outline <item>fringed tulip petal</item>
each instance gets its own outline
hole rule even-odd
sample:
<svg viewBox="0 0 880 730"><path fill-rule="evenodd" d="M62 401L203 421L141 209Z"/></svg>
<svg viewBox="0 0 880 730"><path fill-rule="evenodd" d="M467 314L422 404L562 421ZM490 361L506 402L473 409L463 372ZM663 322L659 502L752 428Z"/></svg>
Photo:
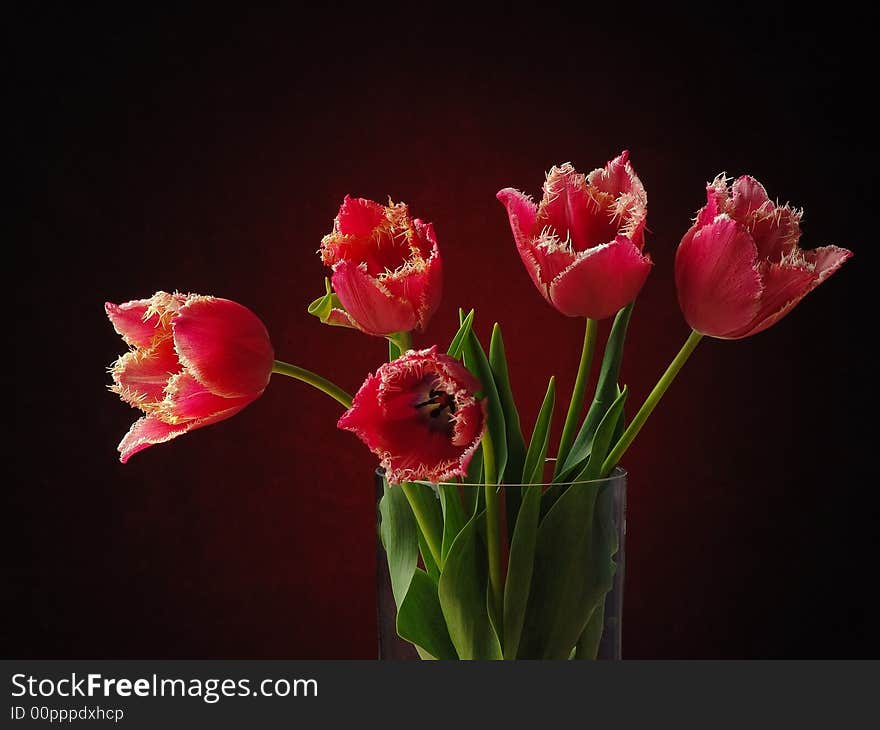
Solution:
<svg viewBox="0 0 880 730"><path fill-rule="evenodd" d="M131 456L153 445L166 442L191 430L191 424L175 425L167 423L154 416L147 416L136 421L118 446L121 462L126 463Z"/></svg>
<svg viewBox="0 0 880 730"><path fill-rule="evenodd" d="M481 386L457 360L438 353L435 346L427 350L409 352L397 360L383 365L365 381L354 398L352 406L338 421L339 428L352 431L377 455L391 483L416 480L441 481L464 475L470 460L481 439L485 422L483 406L472 394Z"/></svg>
<svg viewBox="0 0 880 730"><path fill-rule="evenodd" d="M347 261L343 261L336 265L331 280L333 288L348 314L364 332L373 335L385 335L395 332L412 330L417 324L415 309L409 301L390 292L383 282L369 275L356 264Z"/></svg>
<svg viewBox="0 0 880 730"><path fill-rule="evenodd" d="M144 321L151 300L136 300L119 305L109 302L105 303L105 311L117 333L121 335L126 344L133 347L149 347L156 330L156 322Z"/></svg>
<svg viewBox="0 0 880 730"><path fill-rule="evenodd" d="M746 230L726 215L719 215L711 225L689 231L679 246L676 257L676 282L680 305L690 326L702 334L725 338L730 336L753 319L759 310L759 302L762 292L761 280L755 268L756 250L754 243Z"/></svg>
<svg viewBox="0 0 880 730"><path fill-rule="evenodd" d="M183 371L168 380L164 395L164 400L158 405L157 414L170 423L176 423L207 418L215 414L237 407L243 407L254 400L254 396L246 396L231 398L226 398L211 391L191 374Z"/></svg>
<svg viewBox="0 0 880 730"><path fill-rule="evenodd" d="M246 396L261 392L268 383L274 359L274 352L264 325L250 310L233 301L211 297L191 297L172 321L175 344L182 363L197 379L216 393L225 397Z"/></svg>
<svg viewBox="0 0 880 730"><path fill-rule="evenodd" d="M113 391L119 394L124 401L136 407L150 407L163 399L165 387L170 378L182 369L174 347L173 338L166 335L150 346L137 349L124 354L110 370L114 381Z"/></svg>
<svg viewBox="0 0 880 730"><path fill-rule="evenodd" d="M651 260L642 254L647 207L647 196L624 151L604 167L593 171L587 177L579 173L568 163L553 167L547 175L540 204L536 205L524 194L512 188L504 188L496 196L505 206L518 251L532 280L543 296L564 315L601 319L612 315L636 296L650 271Z"/></svg>
<svg viewBox="0 0 880 730"><path fill-rule="evenodd" d="M737 339L763 331L791 311L803 297L838 269L853 254L848 250L832 246L806 251L799 248L801 210L771 202L763 185L750 176L742 176L732 183L725 175L720 175L707 186L707 203L697 214L696 223L683 237L676 256L676 280L681 307L690 326L698 332L720 338Z"/></svg>
<svg viewBox="0 0 880 730"><path fill-rule="evenodd" d="M652 267L651 258L645 255L626 237L618 237L613 243L594 248L578 257L570 267L558 275L549 288L550 299L558 310L568 316L580 316L601 319L611 316L635 298L642 287Z"/></svg>

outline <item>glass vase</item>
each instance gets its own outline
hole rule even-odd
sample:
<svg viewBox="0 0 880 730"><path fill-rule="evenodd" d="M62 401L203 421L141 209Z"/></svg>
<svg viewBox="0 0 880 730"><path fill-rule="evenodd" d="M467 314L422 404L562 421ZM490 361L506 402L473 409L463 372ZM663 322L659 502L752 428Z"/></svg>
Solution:
<svg viewBox="0 0 880 730"><path fill-rule="evenodd" d="M603 543L612 565L610 578L602 586L608 588L593 610L580 640L571 647L570 659L618 660L622 658L622 617L625 557L625 517L627 472L618 466L608 478L594 480L530 486L541 488L541 523L559 498L569 490L584 490L578 495L593 503L591 524L583 525L589 540L595 539ZM403 660L418 659L423 652L397 634L397 611L391 583L387 556L377 529L377 580L378 658L384 660ZM536 560L532 568L532 581L540 581L542 571L559 571L558 560ZM523 494L524 485L500 485L506 503L518 504ZM377 506L388 488L380 468L375 475ZM584 575L575 575L574 580L590 581L596 579L585 571ZM418 485L420 489L430 490L436 500L436 488L426 485ZM377 521L381 528L381 512L377 507ZM424 559L420 555L418 566L425 569ZM540 646L536 655L516 658L539 658ZM504 561L509 557L505 548ZM569 499L559 507L570 504ZM483 489L477 485L470 489Z"/></svg>

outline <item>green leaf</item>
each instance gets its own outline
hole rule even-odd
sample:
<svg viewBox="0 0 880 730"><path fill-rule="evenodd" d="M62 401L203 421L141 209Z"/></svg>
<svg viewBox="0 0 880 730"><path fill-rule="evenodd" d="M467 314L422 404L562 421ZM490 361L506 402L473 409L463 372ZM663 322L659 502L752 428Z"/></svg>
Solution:
<svg viewBox="0 0 880 730"><path fill-rule="evenodd" d="M524 464L522 479L523 483L534 484L540 483L543 478L543 472L549 438L551 420L555 403L555 377L551 377L533 431Z"/></svg>
<svg viewBox="0 0 880 730"><path fill-rule="evenodd" d="M465 341L471 331L475 312L472 308L467 316L461 321L459 329L453 339L447 351L448 355L459 360L461 356Z"/></svg>
<svg viewBox="0 0 880 730"><path fill-rule="evenodd" d="M317 317L322 323L337 326L346 326L328 320L333 309L345 310L338 297L332 290L329 279L325 277L325 287L326 291L325 295L314 300L308 307L307 312L312 315Z"/></svg>
<svg viewBox="0 0 880 730"><path fill-rule="evenodd" d="M424 571L417 569L414 574L403 604L398 610L397 621L397 631L400 636L428 653L431 657L439 659L458 659L457 654L448 633L437 593L437 583Z"/></svg>
<svg viewBox="0 0 880 730"><path fill-rule="evenodd" d="M484 482L483 473L483 465L482 446L479 446L475 452L468 467L467 474L463 481L464 483L461 488L463 505L466 515L471 516L475 514L479 511L480 497L483 491L481 486Z"/></svg>
<svg viewBox="0 0 880 730"><path fill-rule="evenodd" d="M439 601L452 643L461 659L502 659L502 654L500 642L490 620L487 607L487 591L488 571L485 546L481 537L482 524L485 520L485 512L480 512L469 520L452 543L439 582Z"/></svg>
<svg viewBox="0 0 880 730"><path fill-rule="evenodd" d="M518 413L510 382L505 349L500 326L495 322L491 338L489 352L489 362L498 392L505 422L507 449L507 460L502 481L512 484L523 483L523 465L526 451ZM509 487L504 490L508 533L512 535L519 510L522 496L520 487Z"/></svg>
<svg viewBox="0 0 880 730"><path fill-rule="evenodd" d="M592 444L596 429L610 406L616 400L618 393L618 380L627 330L634 305L634 301L619 311L616 316L606 344L594 398L590 407L566 459L560 474L560 481L566 481L582 467L592 450Z"/></svg>
<svg viewBox="0 0 880 730"><path fill-rule="evenodd" d="M482 384L482 396L487 399L487 425L494 449L496 477L495 482L500 484L507 462L507 443L505 419L500 397L489 362L481 345L472 329L465 341L464 354L464 361L467 368Z"/></svg>
<svg viewBox="0 0 880 730"><path fill-rule="evenodd" d="M600 422L593 439L590 459L574 481L591 480L601 477L601 467L613 444L615 434L618 430L620 421L627 396L627 387L624 386Z"/></svg>
<svg viewBox="0 0 880 730"><path fill-rule="evenodd" d="M440 568L437 564L423 535L419 531L418 539L419 549L425 569L435 584L439 581L440 572Z"/></svg>
<svg viewBox="0 0 880 730"><path fill-rule="evenodd" d="M536 542L534 564L540 568L533 573L531 587L518 656L524 658L567 659L582 635L593 612L611 588L614 569L613 556L617 550L616 531L610 521L608 501L613 494L609 484L596 483L571 486L562 494L540 523ZM589 480L593 471L600 470L628 393L625 387L596 429L593 456L590 463L578 479Z"/></svg>
<svg viewBox="0 0 880 730"><path fill-rule="evenodd" d="M457 486L453 484L439 484L441 506L443 513L443 532L441 554L441 558L444 564L452 543L457 536L467 520Z"/></svg>
<svg viewBox="0 0 880 730"><path fill-rule="evenodd" d="M595 660L597 657L604 627L605 600L599 602L588 622L586 627L576 647L574 659L581 660Z"/></svg>
<svg viewBox="0 0 880 730"><path fill-rule="evenodd" d="M419 548L419 533L415 518L404 493L399 487L389 487L386 481L379 507L381 519L380 534L387 558L391 583L396 605L400 607L405 597L417 565Z"/></svg>
<svg viewBox="0 0 880 730"><path fill-rule="evenodd" d="M550 423L555 401L555 379L551 377L544 400L540 409L525 460L523 480L536 485L526 488L511 541L509 560L504 596L504 659L516 659L528 599L534 565L534 557L540 513L543 467L549 442Z"/></svg>

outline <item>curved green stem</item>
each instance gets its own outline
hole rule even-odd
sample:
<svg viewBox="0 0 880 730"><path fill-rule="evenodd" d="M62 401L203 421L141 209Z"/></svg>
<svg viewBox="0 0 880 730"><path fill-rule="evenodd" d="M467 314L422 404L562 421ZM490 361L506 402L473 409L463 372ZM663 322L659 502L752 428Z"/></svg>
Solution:
<svg viewBox="0 0 880 730"><path fill-rule="evenodd" d="M642 427L702 338L702 334L692 331L688 338L653 389L615 446L603 463L601 471L602 477L607 476L618 463L629 446L638 434Z"/></svg>
<svg viewBox="0 0 880 730"><path fill-rule="evenodd" d="M412 335L410 331L402 331L385 336L388 340L398 351L398 356L405 353L412 348ZM396 359L396 356L391 356L391 360ZM393 351L389 353L393 355Z"/></svg>
<svg viewBox="0 0 880 730"><path fill-rule="evenodd" d="M495 616L500 622L503 613L503 581L501 569L500 497L498 492L497 475L494 447L490 434L486 430L482 440L483 459L485 479L486 525L487 556L488 560L490 589Z"/></svg>
<svg viewBox="0 0 880 730"><path fill-rule="evenodd" d="M330 396L336 400L346 408L350 408L352 403L352 396L341 388L330 381L308 370L276 359L273 365L272 372L294 378L310 385Z"/></svg>
<svg viewBox="0 0 880 730"><path fill-rule="evenodd" d="M434 500L434 496L430 492L430 488L425 486L406 482L402 482L399 486L403 491L409 503L419 527L431 554L437 566L442 566L441 554L442 534L442 523L439 527L431 517L422 499L427 493L423 490L428 490L427 497Z"/></svg>
<svg viewBox="0 0 880 730"><path fill-rule="evenodd" d="M596 320L587 318L583 346L580 361L568 411L560 440L557 456L554 478L560 473L568 455L578 427L583 404L597 337L598 324Z"/></svg>

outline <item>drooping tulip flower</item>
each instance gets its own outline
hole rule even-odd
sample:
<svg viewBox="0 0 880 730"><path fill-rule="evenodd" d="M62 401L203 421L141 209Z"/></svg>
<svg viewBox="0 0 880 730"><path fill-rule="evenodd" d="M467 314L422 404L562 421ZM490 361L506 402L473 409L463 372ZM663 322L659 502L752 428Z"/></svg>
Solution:
<svg viewBox="0 0 880 730"><path fill-rule="evenodd" d="M568 163L552 168L546 177L541 201L537 206L530 197L510 187L498 192L497 197L505 205L518 251L533 282L548 302L565 315L585 317L596 320L611 316L635 298L649 274L652 264L650 257L642 253L647 210L647 195L628 158L628 152L624 151L604 167L593 171L586 176L580 174Z"/></svg>
<svg viewBox="0 0 880 730"><path fill-rule="evenodd" d="M155 444L162 443L195 429L229 418L259 397L268 383L273 365L273 348L263 323L248 309L234 301L208 296L157 293L149 299L131 301L120 305L105 303L105 310L116 331L132 349L116 361L111 369L114 391L126 402L147 414L135 422L118 447L123 464L134 454Z"/></svg>
<svg viewBox="0 0 880 730"><path fill-rule="evenodd" d="M385 206L369 200L346 196L335 220L332 232L323 238L320 251L323 263L333 269L331 283L335 298L328 292L328 297L316 301L310 311L327 323L357 328L371 335L384 336L399 332L423 331L439 305L442 293L442 265L433 224L410 218L407 206L402 203Z"/></svg>
<svg viewBox="0 0 880 730"><path fill-rule="evenodd" d="M675 266L679 302L688 324L699 333L717 338L737 339L758 333L774 324L790 311L810 292L837 270L853 254L845 249L830 245L809 251L799 248L801 211L770 201L764 187L751 176L741 176L731 186L729 179L721 175L707 186L707 204L698 212L695 224L685 234L677 250Z"/></svg>
<svg viewBox="0 0 880 730"><path fill-rule="evenodd" d="M379 458L390 483L421 480L437 482L464 475L473 454L480 442L484 427L484 408L474 395L481 386L459 361L437 351L436 346L425 350L411 351L394 361L384 364L364 382L354 398L352 406L339 420L337 427L354 432Z"/></svg>

